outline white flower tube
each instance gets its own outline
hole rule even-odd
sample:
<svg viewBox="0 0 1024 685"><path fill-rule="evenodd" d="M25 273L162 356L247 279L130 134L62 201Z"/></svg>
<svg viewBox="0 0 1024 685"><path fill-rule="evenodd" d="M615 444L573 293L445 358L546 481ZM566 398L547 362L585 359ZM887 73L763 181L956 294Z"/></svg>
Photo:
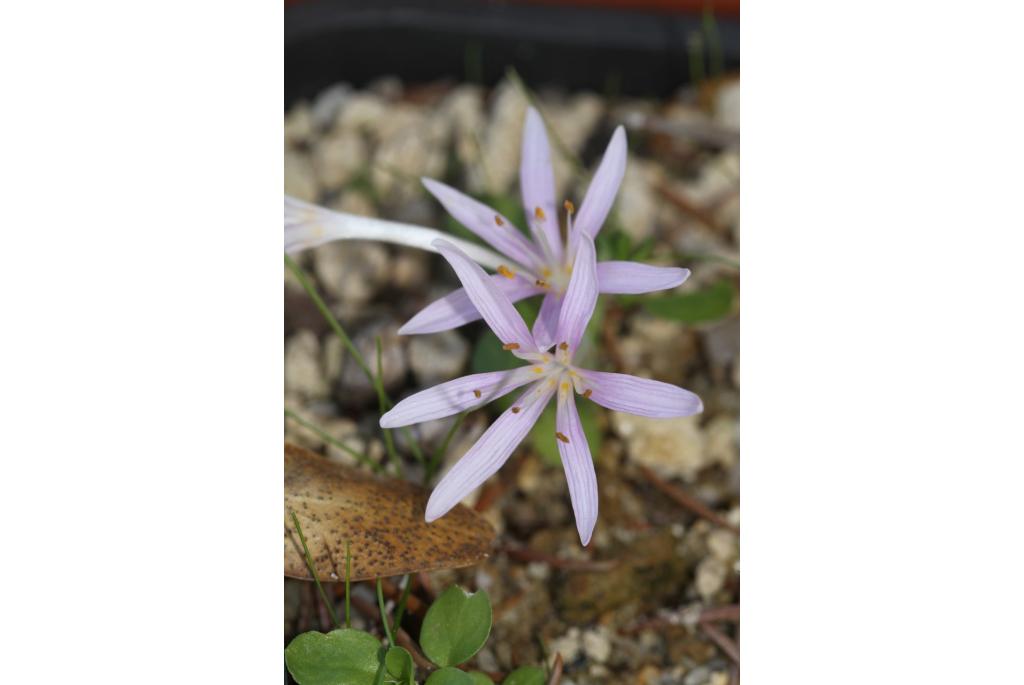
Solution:
<svg viewBox="0 0 1024 685"><path fill-rule="evenodd" d="M432 241L442 238L454 244L474 261L483 266L495 270L509 260L488 249L431 228L338 212L285 195L284 202L284 251L293 254L333 241L350 239L382 241L437 252Z"/></svg>

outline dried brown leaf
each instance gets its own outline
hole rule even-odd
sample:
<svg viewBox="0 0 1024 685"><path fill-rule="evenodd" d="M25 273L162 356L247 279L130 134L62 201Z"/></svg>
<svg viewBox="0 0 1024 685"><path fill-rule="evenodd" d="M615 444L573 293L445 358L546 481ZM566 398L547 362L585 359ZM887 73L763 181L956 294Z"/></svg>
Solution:
<svg viewBox="0 0 1024 685"><path fill-rule="evenodd" d="M342 581L345 576L345 541L350 543L352 581L446 568L456 568L478 563L487 557L496 533L480 515L461 505L433 523L427 524L423 518L429 491L406 481L380 479L366 472L336 463L306 449L285 443L285 505L284 572L286 576L310 579L299 538L291 519L292 510L297 515L319 578L323 581Z"/></svg>

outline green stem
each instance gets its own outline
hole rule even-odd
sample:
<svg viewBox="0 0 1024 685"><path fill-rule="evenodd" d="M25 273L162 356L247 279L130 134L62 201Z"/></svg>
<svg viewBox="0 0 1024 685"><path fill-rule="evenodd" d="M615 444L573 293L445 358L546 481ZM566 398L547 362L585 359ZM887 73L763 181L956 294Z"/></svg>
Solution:
<svg viewBox="0 0 1024 685"><path fill-rule="evenodd" d="M346 558L345 585L345 618L346 628L351 628L350 597L351 558L350 551L350 541L346 539L346 548L345 552Z"/></svg>
<svg viewBox="0 0 1024 685"><path fill-rule="evenodd" d="M331 312L312 284L302 268L286 253L284 259L287 267L297 279L314 302L316 306L354 360L370 381L374 384L374 376L362 355Z"/></svg>
<svg viewBox="0 0 1024 685"><path fill-rule="evenodd" d="M412 584L412 580L409 574L404 575L405 586L400 597L400 599L396 611L396 615L393 627L393 633L397 633L401 626L401 622L404 615L408 598Z"/></svg>
<svg viewBox="0 0 1024 685"><path fill-rule="evenodd" d="M381 620L390 646L396 645L393 635L385 610L382 586L382 579L378 576L376 583L376 589L379 608L381 616Z"/></svg>
<svg viewBox="0 0 1024 685"><path fill-rule="evenodd" d="M364 358L320 296L304 271L289 255L285 254L284 258L286 266L296 278L313 301L319 311L373 386L377 394L381 414L391 408L392 404L384 388L380 373L381 367L380 352L381 346L379 337L377 341L378 363L378 374L374 374ZM388 430L382 429L389 456L401 476L401 467L395 451L393 440ZM421 449L406 426L404 434L409 442L411 451L421 463L425 461Z"/></svg>
<svg viewBox="0 0 1024 685"><path fill-rule="evenodd" d="M380 413L382 415L390 409L390 401L386 394L381 380L382 376L382 345L380 336L377 336L375 341L376 349L376 362L377 372L376 376L371 376L371 381L377 393ZM391 429L382 429L386 447L390 462L396 469L400 476L402 471L395 447Z"/></svg>
<svg viewBox="0 0 1024 685"><path fill-rule="evenodd" d="M307 566L319 592L323 601L327 608L336 629L341 627L335 610L319 580L303 533L298 518L294 511L291 511L291 516L302 546Z"/></svg>
<svg viewBox="0 0 1024 685"><path fill-rule="evenodd" d="M425 479L424 484L428 483L430 479L436 472L440 464L441 460L446 452L453 437L463 423L468 412L463 412L458 415L446 434L443 440L435 450L430 463L425 473Z"/></svg>
<svg viewBox="0 0 1024 685"><path fill-rule="evenodd" d="M361 463L372 469L375 473L379 473L381 469L381 465L374 462L367 456L351 448L330 435L320 428L310 422L306 421L294 412L286 408L284 411L285 416L293 420L302 426L314 432L322 439L334 446L344 451Z"/></svg>

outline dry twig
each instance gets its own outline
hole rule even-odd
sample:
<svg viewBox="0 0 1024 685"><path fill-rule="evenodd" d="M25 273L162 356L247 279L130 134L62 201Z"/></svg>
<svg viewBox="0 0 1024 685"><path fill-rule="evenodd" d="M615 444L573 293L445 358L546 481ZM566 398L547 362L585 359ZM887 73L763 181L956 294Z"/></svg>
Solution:
<svg viewBox="0 0 1024 685"><path fill-rule="evenodd" d="M739 529L696 498L674 485L661 478L646 466L639 466L641 472L647 480L659 490L678 504L696 515L733 532L739 534Z"/></svg>
<svg viewBox="0 0 1024 685"><path fill-rule="evenodd" d="M561 679L563 667L563 660L561 654L557 652L553 665L551 675L548 681L547 685L558 685Z"/></svg>

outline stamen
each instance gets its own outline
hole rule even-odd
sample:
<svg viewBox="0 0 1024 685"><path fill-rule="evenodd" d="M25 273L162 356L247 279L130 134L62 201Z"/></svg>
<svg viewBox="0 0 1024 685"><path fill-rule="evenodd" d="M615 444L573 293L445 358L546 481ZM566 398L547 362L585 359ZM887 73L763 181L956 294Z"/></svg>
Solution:
<svg viewBox="0 0 1024 685"><path fill-rule="evenodd" d="M564 351L568 350L568 346L567 342L563 342L558 345L559 349Z"/></svg>
<svg viewBox="0 0 1024 685"><path fill-rule="evenodd" d="M550 278L552 274L552 273L551 269L547 267L543 267L541 270L541 276L545 279Z"/></svg>
<svg viewBox="0 0 1024 685"><path fill-rule="evenodd" d="M545 213L541 207L537 206L534 213L536 219L543 221L546 219Z"/></svg>
<svg viewBox="0 0 1024 685"><path fill-rule="evenodd" d="M513 343L507 343L502 346L504 350L508 351L520 349L519 343L511 342Z"/></svg>
<svg viewBox="0 0 1024 685"><path fill-rule="evenodd" d="M480 398L482 395L481 391L479 389L475 389L474 388L473 393L476 398Z"/></svg>
<svg viewBox="0 0 1024 685"><path fill-rule="evenodd" d="M574 214L575 210L574 205L571 200L566 199L563 206L568 214Z"/></svg>
<svg viewBox="0 0 1024 685"><path fill-rule="evenodd" d="M500 265L497 270L499 274L509 279L515 279L515 273L505 265Z"/></svg>
<svg viewBox="0 0 1024 685"><path fill-rule="evenodd" d="M568 444L569 440L567 436L566 436L560 432L556 432L555 434L556 438L566 444Z"/></svg>
<svg viewBox="0 0 1024 685"><path fill-rule="evenodd" d="M541 279L536 279L535 283L538 287L545 288L545 289L550 287L550 286L545 280Z"/></svg>
<svg viewBox="0 0 1024 685"><path fill-rule="evenodd" d="M516 406L515 406L511 408L512 413L517 414L521 411L521 408Z"/></svg>
<svg viewBox="0 0 1024 685"><path fill-rule="evenodd" d="M505 223L503 219L498 215L495 215L494 218L496 225L500 227L504 225Z"/></svg>
<svg viewBox="0 0 1024 685"><path fill-rule="evenodd" d="M563 381L560 387L562 391L568 391L570 386L571 385L567 382Z"/></svg>
<svg viewBox="0 0 1024 685"><path fill-rule="evenodd" d="M536 366L531 368L534 373L540 374L544 372L544 368L540 366Z"/></svg>
<svg viewBox="0 0 1024 685"><path fill-rule="evenodd" d="M587 388L584 392L582 396L584 397L582 398L589 398L592 394L592 389Z"/></svg>

